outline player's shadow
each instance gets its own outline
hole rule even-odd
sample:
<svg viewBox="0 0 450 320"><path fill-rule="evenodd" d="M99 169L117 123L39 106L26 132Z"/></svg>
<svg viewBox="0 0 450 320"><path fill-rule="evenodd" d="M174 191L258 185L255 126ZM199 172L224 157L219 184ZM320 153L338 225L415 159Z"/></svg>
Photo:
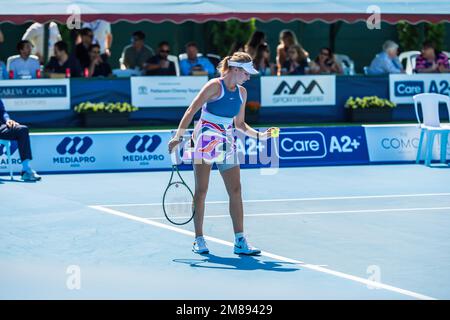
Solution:
<svg viewBox="0 0 450 320"><path fill-rule="evenodd" d="M235 258L229 257L222 257L211 254L202 255L205 259L174 259L173 261L177 263L189 264L191 267L200 268L231 270L246 270L250 271L257 270L262 270L280 272L291 272L300 270L295 263L272 261L267 261L261 260L254 256L240 256ZM283 265L293 265L294 267L287 268Z"/></svg>

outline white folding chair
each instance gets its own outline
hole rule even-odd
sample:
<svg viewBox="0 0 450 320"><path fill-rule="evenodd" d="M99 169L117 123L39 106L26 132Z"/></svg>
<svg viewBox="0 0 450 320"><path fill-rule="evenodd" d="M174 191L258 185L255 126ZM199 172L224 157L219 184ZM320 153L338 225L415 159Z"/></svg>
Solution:
<svg viewBox="0 0 450 320"><path fill-rule="evenodd" d="M187 53L182 53L180 55L179 53L178 59L179 57L179 61L187 59ZM197 57L201 57L204 55L201 53L197 53Z"/></svg>
<svg viewBox="0 0 450 320"><path fill-rule="evenodd" d="M405 66L405 70L406 74L413 74L416 64L416 57L422 52L418 51L404 51L406 52L402 52L399 56L399 60L403 65L405 60L406 60Z"/></svg>
<svg viewBox="0 0 450 320"><path fill-rule="evenodd" d="M450 132L450 125L442 125L439 116L439 103L442 102L446 103L449 117L450 117L450 96L433 93L424 93L413 96L416 116L421 129L417 156L416 159L416 163L419 163L421 159L423 139L426 138L425 162L425 166L430 166L433 154L434 137L439 134L441 135L440 158L440 163L446 163L448 135ZM420 120L418 106L420 102L422 112L423 122Z"/></svg>
<svg viewBox="0 0 450 320"><path fill-rule="evenodd" d="M4 148L5 149L5 153L7 157L9 169L10 177L11 180L13 180L12 160L11 153L11 141L7 140L0 140L0 148Z"/></svg>
<svg viewBox="0 0 450 320"><path fill-rule="evenodd" d="M337 61L341 66L343 70L343 74L346 75L354 75L355 73L354 61L347 55L341 54L334 54L335 57Z"/></svg>
<svg viewBox="0 0 450 320"><path fill-rule="evenodd" d="M168 55L167 59L175 64L175 66L176 76L180 76L180 71L179 62L177 56L173 55Z"/></svg>

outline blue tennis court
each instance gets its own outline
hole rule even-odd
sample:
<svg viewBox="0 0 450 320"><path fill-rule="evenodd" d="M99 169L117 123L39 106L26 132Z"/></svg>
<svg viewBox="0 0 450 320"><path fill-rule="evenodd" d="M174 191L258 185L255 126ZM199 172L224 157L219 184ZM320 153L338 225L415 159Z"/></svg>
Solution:
<svg viewBox="0 0 450 320"><path fill-rule="evenodd" d="M265 175L258 169L241 169L246 233L251 243L263 250L262 256L243 257L233 254L233 231L228 212L228 197L218 170L212 171L206 206L204 230L211 252L207 255L196 255L191 250L194 235L192 223L181 227L169 224L164 217L160 201L171 173L165 172L46 175L40 183L26 183L0 178L0 197L2 205L0 217L0 299L316 299L450 299L450 171L446 165L430 168L420 165L373 165L369 166L346 166L282 168L274 175ZM192 188L194 182L193 171L182 171L183 177Z"/></svg>

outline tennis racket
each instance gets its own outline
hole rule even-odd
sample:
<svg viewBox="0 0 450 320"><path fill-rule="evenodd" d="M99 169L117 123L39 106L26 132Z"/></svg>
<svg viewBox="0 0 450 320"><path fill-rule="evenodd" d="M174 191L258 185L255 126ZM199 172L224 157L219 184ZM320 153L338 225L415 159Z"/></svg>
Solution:
<svg viewBox="0 0 450 320"><path fill-rule="evenodd" d="M168 185L164 193L162 202L164 215L170 223L177 225L184 225L188 223L193 219L195 212L193 197L193 193L181 176L181 175L176 164L172 164L172 171Z"/></svg>

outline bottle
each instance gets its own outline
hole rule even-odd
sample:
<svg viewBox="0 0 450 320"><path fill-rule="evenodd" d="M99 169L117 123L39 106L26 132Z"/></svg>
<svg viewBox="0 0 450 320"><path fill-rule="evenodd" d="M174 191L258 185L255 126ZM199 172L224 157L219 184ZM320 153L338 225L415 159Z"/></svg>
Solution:
<svg viewBox="0 0 450 320"><path fill-rule="evenodd" d="M87 78L89 77L89 70L86 66L86 68L84 68L84 77Z"/></svg>
<svg viewBox="0 0 450 320"><path fill-rule="evenodd" d="M42 77L41 70L40 68L36 70L36 78L39 79Z"/></svg>
<svg viewBox="0 0 450 320"><path fill-rule="evenodd" d="M65 72L66 78L70 78L71 77L71 73L70 68L66 68Z"/></svg>
<svg viewBox="0 0 450 320"><path fill-rule="evenodd" d="M14 79L14 72L15 71L11 70L9 72L9 79Z"/></svg>

